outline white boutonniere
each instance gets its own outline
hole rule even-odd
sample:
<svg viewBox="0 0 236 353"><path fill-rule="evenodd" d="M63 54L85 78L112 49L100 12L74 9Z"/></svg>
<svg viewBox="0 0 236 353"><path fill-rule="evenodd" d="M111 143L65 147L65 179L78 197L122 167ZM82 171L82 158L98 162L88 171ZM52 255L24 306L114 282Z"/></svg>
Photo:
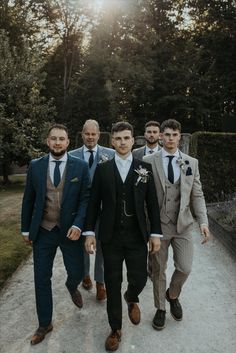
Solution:
<svg viewBox="0 0 236 353"><path fill-rule="evenodd" d="M100 158L98 163L100 163L98 164L103 163L109 160L109 155L105 154L102 154L100 157Z"/></svg>
<svg viewBox="0 0 236 353"><path fill-rule="evenodd" d="M149 171L145 168L144 168L140 165L138 169L135 169L135 171L138 175L138 178L135 184L136 187L140 181L143 183L147 183L149 176Z"/></svg>
<svg viewBox="0 0 236 353"><path fill-rule="evenodd" d="M185 163L183 159L181 158L183 157L178 157L176 161L177 164L179 165L180 169L184 171L185 169Z"/></svg>

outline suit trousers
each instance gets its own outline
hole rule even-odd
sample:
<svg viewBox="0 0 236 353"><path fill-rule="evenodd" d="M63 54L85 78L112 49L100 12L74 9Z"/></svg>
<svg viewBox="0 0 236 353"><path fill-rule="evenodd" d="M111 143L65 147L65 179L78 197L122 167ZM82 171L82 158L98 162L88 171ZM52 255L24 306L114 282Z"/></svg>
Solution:
<svg viewBox="0 0 236 353"><path fill-rule="evenodd" d="M107 311L109 324L112 330L120 330L122 326L122 304L121 289L123 277L123 262L125 261L127 272L127 282L128 280L127 297L128 301L133 302L139 302L138 296L145 286L147 279L147 247L141 234L139 229L135 230L125 229L113 234L112 240L108 243L101 243L104 260L104 275L107 294Z"/></svg>
<svg viewBox="0 0 236 353"><path fill-rule="evenodd" d="M34 272L36 303L39 326L48 326L51 322L52 318L53 304L51 282L53 264L58 246L61 249L64 263L67 273L66 285L70 293L73 293L77 288L83 277L84 268L83 247L83 236L77 241L72 241L66 238L65 234L61 234L59 227L55 227L50 231L40 227L39 233L36 240L33 244Z"/></svg>
<svg viewBox="0 0 236 353"><path fill-rule="evenodd" d="M152 256L152 272L154 299L154 303L156 308L161 310L165 310L166 280L166 270L167 268L168 254L170 244L173 250L173 255L174 265L175 269L172 275L169 287L169 291L171 296L175 297L179 297L182 287L187 278L191 271L192 264L193 258L193 243L192 236L191 232L183 235L174 235L162 241L160 251Z"/></svg>
<svg viewBox="0 0 236 353"><path fill-rule="evenodd" d="M95 263L94 266L94 280L99 283L104 283L104 264L102 251L100 239L99 241L98 236L98 227L99 221L97 221L95 229L96 243ZM90 256L84 249L84 276L86 276L90 275Z"/></svg>

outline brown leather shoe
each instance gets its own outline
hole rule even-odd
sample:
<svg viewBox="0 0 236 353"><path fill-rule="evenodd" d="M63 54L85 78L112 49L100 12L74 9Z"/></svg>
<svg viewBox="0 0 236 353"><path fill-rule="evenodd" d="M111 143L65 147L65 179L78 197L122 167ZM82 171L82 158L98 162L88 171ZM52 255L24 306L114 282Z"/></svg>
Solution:
<svg viewBox="0 0 236 353"><path fill-rule="evenodd" d="M98 301L102 301L106 299L107 298L106 291L105 287L103 283L98 283L97 281L96 286L97 293L96 294L96 298Z"/></svg>
<svg viewBox="0 0 236 353"><path fill-rule="evenodd" d="M139 324L141 319L141 315L139 307L138 307L137 303L133 302L128 302L127 297L127 292L124 293L124 298L128 306L128 313L130 320L134 325L138 325Z"/></svg>
<svg viewBox="0 0 236 353"><path fill-rule="evenodd" d="M119 346L119 342L121 341L121 330L115 330L117 331L112 331L107 338L105 342L105 349L108 351L113 351L117 350Z"/></svg>
<svg viewBox="0 0 236 353"><path fill-rule="evenodd" d="M30 345L35 345L39 343L44 340L45 337L47 333L53 330L53 328L52 324L50 324L46 327L38 327L38 328L32 337L30 343L32 344Z"/></svg>
<svg viewBox="0 0 236 353"><path fill-rule="evenodd" d="M76 291L71 294L71 297L73 302L77 307L82 308L83 306L83 301L82 296L79 290L77 289Z"/></svg>
<svg viewBox="0 0 236 353"><path fill-rule="evenodd" d="M87 290L91 290L93 285L91 280L90 276L85 276L82 283L83 288Z"/></svg>

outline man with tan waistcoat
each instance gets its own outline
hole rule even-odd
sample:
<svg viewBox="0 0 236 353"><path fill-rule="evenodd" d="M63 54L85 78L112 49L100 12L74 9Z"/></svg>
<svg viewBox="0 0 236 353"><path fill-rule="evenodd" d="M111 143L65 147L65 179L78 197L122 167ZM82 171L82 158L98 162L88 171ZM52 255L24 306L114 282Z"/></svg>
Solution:
<svg viewBox="0 0 236 353"><path fill-rule="evenodd" d="M145 156L144 160L152 164L153 173L160 210L162 233L163 231L162 245L160 251L153 256L152 264L153 276L154 303L157 310L152 323L155 329L160 330L165 327L165 318L166 314L165 305L165 300L169 301L171 314L175 320L181 321L183 316L183 311L179 299L182 287L191 271L193 255L193 219L192 210L198 222L203 239L202 243L206 243L209 239L208 221L204 197L201 184L197 160L183 153L177 148L181 137L181 126L179 122L173 119L165 120L161 125L161 132L160 137L163 142L163 148L159 151L149 156ZM168 288L166 291L166 272L168 256L168 250L170 245L172 246L174 263L175 269Z"/></svg>
<svg viewBox="0 0 236 353"><path fill-rule="evenodd" d="M36 345L44 339L46 334L53 330L52 321L53 301L51 283L53 264L58 246L63 254L63 260L67 273L66 286L73 302L77 307L82 308L83 304L82 297L77 287L83 279L84 269L83 246L83 238L81 234L83 227L89 195L90 182L89 171L87 163L75 157L68 155L67 150L69 143L67 128L60 124L54 124L48 131L47 143L50 154L31 161L28 171L22 206L21 228L23 239L26 244L32 245L33 249L36 304L39 326L31 339L31 344Z"/></svg>

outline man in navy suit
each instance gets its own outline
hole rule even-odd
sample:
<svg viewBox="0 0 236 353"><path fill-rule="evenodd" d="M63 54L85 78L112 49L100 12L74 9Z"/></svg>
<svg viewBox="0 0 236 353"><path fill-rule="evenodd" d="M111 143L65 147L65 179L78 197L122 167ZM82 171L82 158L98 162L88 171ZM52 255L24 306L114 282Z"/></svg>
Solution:
<svg viewBox="0 0 236 353"><path fill-rule="evenodd" d="M83 244L82 230L88 202L90 182L89 172L87 163L67 154L67 149L69 142L67 128L59 124L55 124L48 131L47 143L50 153L43 157L30 161L22 206L22 233L25 243L33 246L34 270L36 304L39 326L31 340L31 344L34 345L42 341L47 333L53 329L52 322L52 311L53 307L51 281L53 264L58 246L61 250L67 274L66 286L75 305L81 309L83 305L82 297L77 287L82 280L84 271Z"/></svg>
<svg viewBox="0 0 236 353"><path fill-rule="evenodd" d="M89 165L90 177L92 182L97 165L106 161L112 158L115 153L113 149L108 148L98 145L98 141L100 136L100 131L98 121L90 119L85 122L82 131L82 137L84 144L83 146L79 148L69 152L72 155L81 159L85 160ZM106 300L106 292L104 284L104 268L102 252L101 248L100 243L97 238L97 249L95 258L94 273L94 279L96 282L96 297L98 301ZM86 251L84 254L84 261L85 269L84 276L82 284L85 290L90 290L92 287L92 282L90 276L90 260L89 255ZM97 236L98 220L97 219L96 232L96 238Z"/></svg>

